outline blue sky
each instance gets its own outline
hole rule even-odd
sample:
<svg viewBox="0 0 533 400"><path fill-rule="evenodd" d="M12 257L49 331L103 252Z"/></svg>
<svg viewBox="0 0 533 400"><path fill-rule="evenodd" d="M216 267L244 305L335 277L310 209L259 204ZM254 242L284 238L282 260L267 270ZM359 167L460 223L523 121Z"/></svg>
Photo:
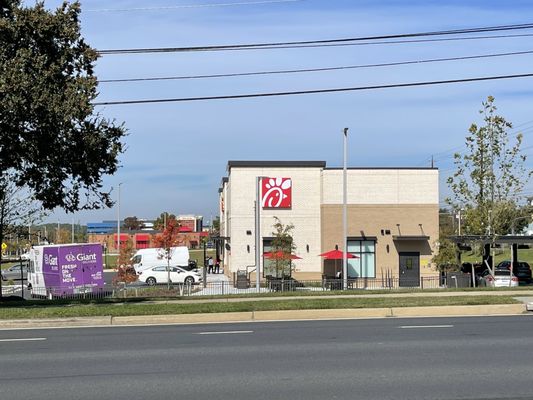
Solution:
<svg viewBox="0 0 533 400"><path fill-rule="evenodd" d="M478 109L489 94L495 96L500 113L524 130L524 147L533 145L533 78L518 80L330 94L204 102L110 106L97 108L103 115L124 122L129 131L127 151L121 158L121 168L116 175L105 179L106 188L122 182L121 215L151 218L166 210L182 214L216 215L218 208L218 188L228 160L325 160L329 166L340 166L342 162L342 128L350 127L349 166L427 166L432 153L441 172L441 199L448 193L444 180L452 168L452 149L461 150L470 123L479 121ZM99 49L209 45L258 42L310 40L452 29L533 22L533 1L388 1L306 0L283 3L118 12L93 10L242 2L249 0L180 0L124 1L84 0L82 17L83 33L90 44ZM533 50L533 40L526 38L501 39L390 45L254 51L105 56L97 62L97 76L102 79L243 72L265 70L323 67ZM533 54L491 59L317 73L161 82L100 84L99 101L183 97L357 86L533 72ZM57 211L48 217L49 221L97 221L116 218L116 209L67 214ZM46 6L55 7L60 1L46 1Z"/></svg>

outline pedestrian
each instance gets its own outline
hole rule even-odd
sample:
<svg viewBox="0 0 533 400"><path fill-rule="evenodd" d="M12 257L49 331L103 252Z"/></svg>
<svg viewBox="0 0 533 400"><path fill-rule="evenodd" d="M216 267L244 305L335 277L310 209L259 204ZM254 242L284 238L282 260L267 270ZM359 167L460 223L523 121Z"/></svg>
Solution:
<svg viewBox="0 0 533 400"><path fill-rule="evenodd" d="M220 273L220 259L217 257L215 265L215 273L218 274Z"/></svg>
<svg viewBox="0 0 533 400"><path fill-rule="evenodd" d="M208 272L209 274L213 273L213 263L214 265L212 257L209 257L208 260Z"/></svg>

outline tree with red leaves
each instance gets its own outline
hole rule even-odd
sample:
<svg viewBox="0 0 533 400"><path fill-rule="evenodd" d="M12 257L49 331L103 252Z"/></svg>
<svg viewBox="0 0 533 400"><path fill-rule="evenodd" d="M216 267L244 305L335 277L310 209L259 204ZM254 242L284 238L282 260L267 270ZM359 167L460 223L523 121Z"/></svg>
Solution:
<svg viewBox="0 0 533 400"><path fill-rule="evenodd" d="M159 250L160 256L167 260L167 286L170 291L170 262L175 247L180 243L179 234L179 230L180 226L178 222L174 219L169 219L162 233L157 235L154 240L154 244Z"/></svg>

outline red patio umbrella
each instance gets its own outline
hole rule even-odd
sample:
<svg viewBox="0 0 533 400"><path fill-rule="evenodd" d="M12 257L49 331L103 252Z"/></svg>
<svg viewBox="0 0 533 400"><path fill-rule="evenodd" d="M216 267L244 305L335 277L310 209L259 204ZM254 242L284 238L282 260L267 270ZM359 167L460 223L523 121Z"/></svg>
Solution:
<svg viewBox="0 0 533 400"><path fill-rule="evenodd" d="M343 259L344 255L344 252L336 249L321 254L318 256L324 257L324 259L329 260L338 260ZM347 257L348 259L359 258L359 257L352 254L348 252ZM335 271L337 271L337 261L335 261Z"/></svg>

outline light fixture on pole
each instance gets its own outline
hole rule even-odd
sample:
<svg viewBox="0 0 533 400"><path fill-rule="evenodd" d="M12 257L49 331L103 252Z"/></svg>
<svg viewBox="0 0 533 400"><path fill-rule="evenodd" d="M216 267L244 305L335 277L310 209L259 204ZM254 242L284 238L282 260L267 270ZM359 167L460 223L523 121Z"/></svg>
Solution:
<svg viewBox="0 0 533 400"><path fill-rule="evenodd" d="M348 269L347 260L347 142L348 128L344 128L343 143L344 154L343 161L343 289L346 290L348 286L348 282L347 273Z"/></svg>

